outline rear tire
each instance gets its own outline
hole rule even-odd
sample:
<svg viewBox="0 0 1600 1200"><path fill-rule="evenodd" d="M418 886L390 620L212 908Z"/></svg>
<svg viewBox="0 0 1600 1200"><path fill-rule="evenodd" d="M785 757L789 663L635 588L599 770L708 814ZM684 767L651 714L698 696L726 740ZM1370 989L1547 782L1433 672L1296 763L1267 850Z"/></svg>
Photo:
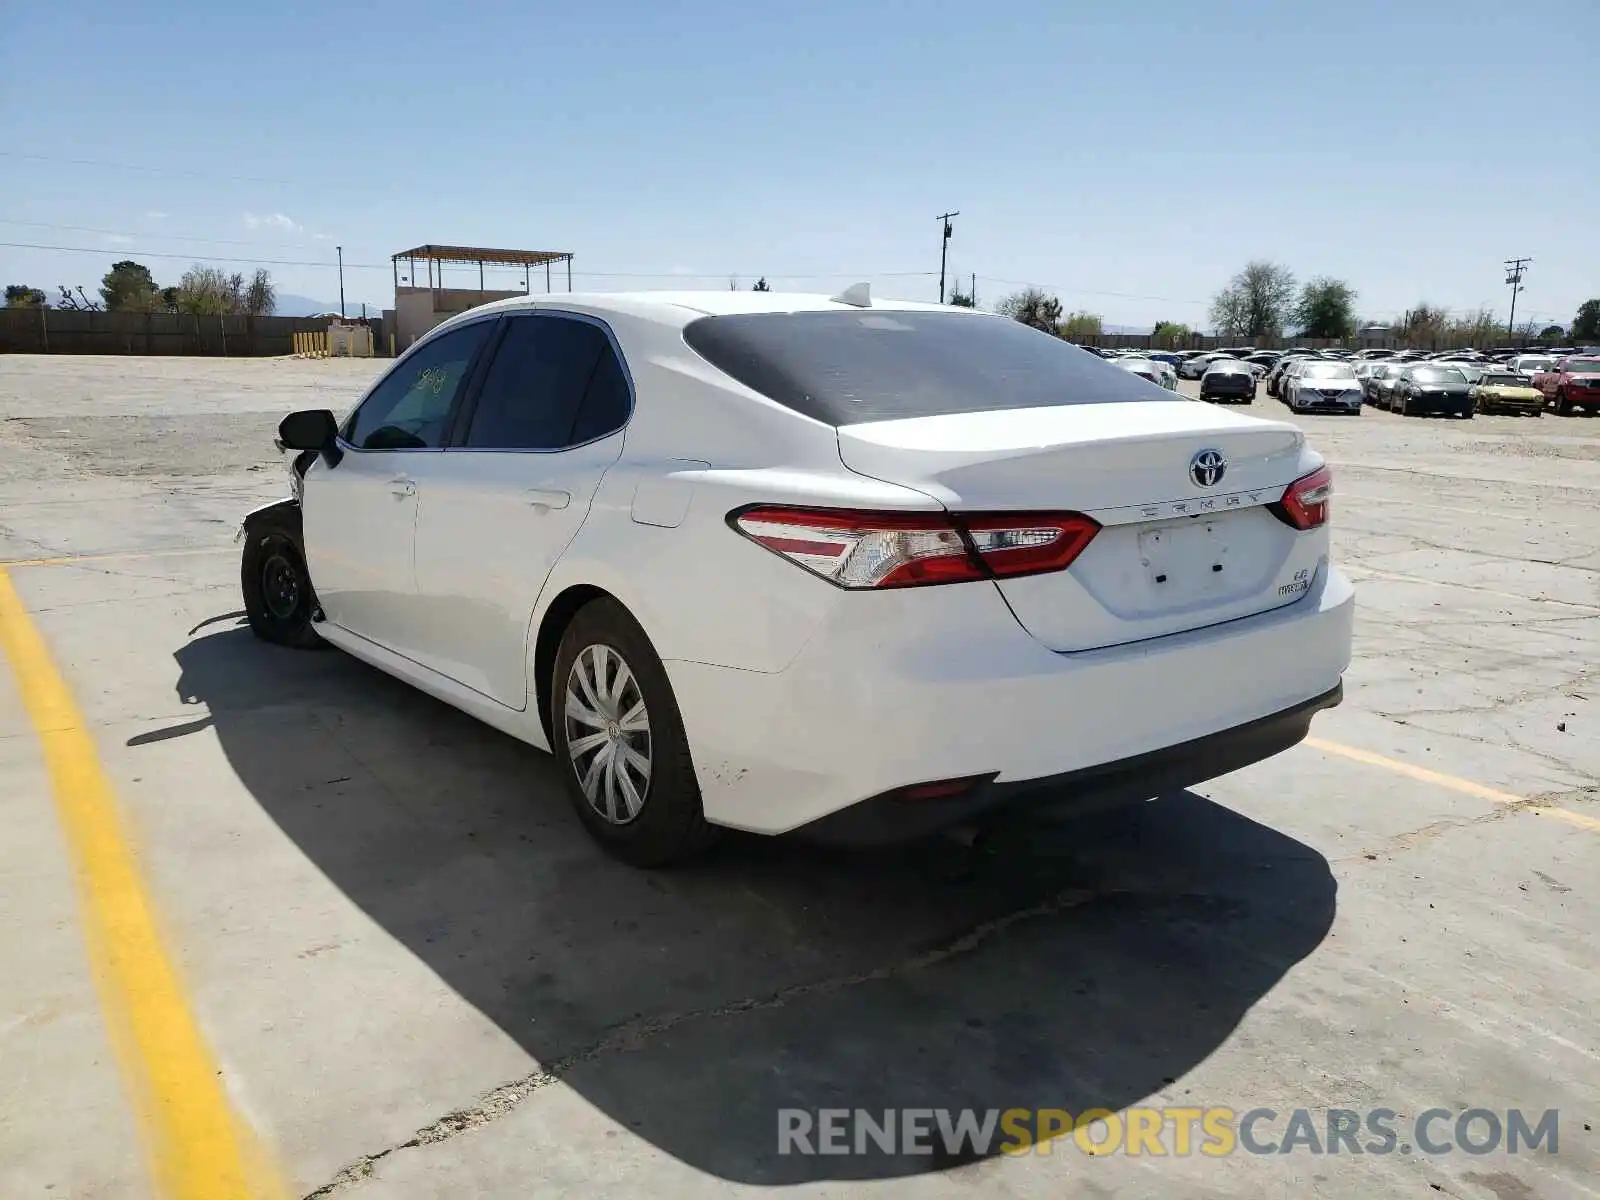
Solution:
<svg viewBox="0 0 1600 1200"><path fill-rule="evenodd" d="M590 835L615 857L638 867L664 866L699 854L715 840L719 830L706 822L687 738L665 669L642 629L622 605L609 598L599 598L577 612L563 634L550 683L552 744L573 807Z"/></svg>
<svg viewBox="0 0 1600 1200"><path fill-rule="evenodd" d="M266 512L247 525L245 546L241 558L241 592L248 622L255 636L270 643L298 649L319 649L326 645L314 629L313 618L318 606L302 547L302 532L298 509Z"/></svg>

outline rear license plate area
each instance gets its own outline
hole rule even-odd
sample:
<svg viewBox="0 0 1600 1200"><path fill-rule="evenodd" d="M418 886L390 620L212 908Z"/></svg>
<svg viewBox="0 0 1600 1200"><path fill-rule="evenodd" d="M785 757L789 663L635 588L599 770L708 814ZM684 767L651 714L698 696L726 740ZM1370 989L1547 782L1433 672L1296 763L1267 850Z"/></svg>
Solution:
<svg viewBox="0 0 1600 1200"><path fill-rule="evenodd" d="M1222 589L1232 582L1228 577L1228 522L1220 519L1194 519L1175 524L1166 524L1142 530L1137 538L1141 564L1149 588L1156 596L1173 601Z"/></svg>

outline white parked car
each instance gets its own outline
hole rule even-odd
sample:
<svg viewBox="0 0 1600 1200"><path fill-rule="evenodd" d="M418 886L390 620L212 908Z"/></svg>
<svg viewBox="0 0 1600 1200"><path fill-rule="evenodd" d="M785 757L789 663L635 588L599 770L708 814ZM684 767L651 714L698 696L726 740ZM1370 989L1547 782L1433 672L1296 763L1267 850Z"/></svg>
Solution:
<svg viewBox="0 0 1600 1200"><path fill-rule="evenodd" d="M1553 356L1537 355L1520 355L1511 359L1507 365L1512 372L1532 378L1534 374L1551 370L1554 366L1556 360Z"/></svg>
<svg viewBox="0 0 1600 1200"><path fill-rule="evenodd" d="M1252 763L1301 741L1315 712L1338 702L1351 647L1353 587L1329 560L1329 470L1295 427L1198 405L1051 336L997 316L932 305L871 301L861 285L836 298L738 292L518 298L476 308L437 328L393 364L343 420L322 409L287 416L278 440L292 455L293 496L247 516L241 580L250 625L264 640L301 647L328 642L557 757L578 816L601 844L634 863L659 864L697 850L718 826L861 842L906 837L1027 806L1146 799Z"/></svg>
<svg viewBox="0 0 1600 1200"><path fill-rule="evenodd" d="M1177 377L1173 368L1167 362L1136 356L1129 356L1118 359L1116 365L1142 377L1170 391L1175 391L1177 386Z"/></svg>

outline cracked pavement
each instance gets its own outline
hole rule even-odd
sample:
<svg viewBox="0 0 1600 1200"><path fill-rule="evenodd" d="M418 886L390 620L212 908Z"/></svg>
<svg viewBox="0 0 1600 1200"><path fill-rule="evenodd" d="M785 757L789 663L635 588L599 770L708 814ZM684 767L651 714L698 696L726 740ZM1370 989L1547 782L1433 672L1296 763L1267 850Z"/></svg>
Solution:
<svg viewBox="0 0 1600 1200"><path fill-rule="evenodd" d="M864 855L735 837L693 869L644 874L603 859L575 824L546 758L341 655L282 652L256 644L238 624L236 520L283 491L271 430L289 408L349 404L378 364L345 361L41 358L0 357L0 559L82 558L10 573L91 723L230 1098L272 1149L297 1195L353 1197L727 1195L1044 1196L1595 1197L1600 1167L1592 1125L1600 1100L1600 830L1553 818L1549 808L1600 818L1600 419L1296 418L1335 465L1335 547L1360 588L1357 645L1344 705L1317 718L1317 738L1515 798L1505 803L1307 746L1131 813ZM77 929L73 885L43 770L8 677L0 680L0 1037L0 1195L144 1196L139 1133L125 1103ZM1561 1109L1559 1155L1087 1157L1065 1144L1051 1155L777 1155L780 1107L1126 1107L1133 1105Z"/></svg>

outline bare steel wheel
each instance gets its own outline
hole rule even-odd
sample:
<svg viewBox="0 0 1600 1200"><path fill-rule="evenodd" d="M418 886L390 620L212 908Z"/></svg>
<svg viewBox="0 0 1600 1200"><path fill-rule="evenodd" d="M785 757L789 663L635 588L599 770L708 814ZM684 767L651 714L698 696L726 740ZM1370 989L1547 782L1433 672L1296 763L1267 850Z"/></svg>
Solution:
<svg viewBox="0 0 1600 1200"><path fill-rule="evenodd" d="M250 627L257 637L279 645L309 649L324 646L313 625L318 605L302 548L300 515L297 508L285 504L253 514L246 529L246 538L241 559L241 593Z"/></svg>
<svg viewBox="0 0 1600 1200"><path fill-rule="evenodd" d="M285 543L272 544L261 567L261 580L262 598L269 613L278 620L287 620L292 618L300 604L302 572L297 563L291 560L292 549Z"/></svg>
<svg viewBox="0 0 1600 1200"><path fill-rule="evenodd" d="M652 743L649 712L635 676L619 652L601 643L586 646L573 662L567 678L564 707L567 752L588 804L605 820L620 825L633 821L642 809L650 788Z"/></svg>
<svg viewBox="0 0 1600 1200"><path fill-rule="evenodd" d="M698 781L682 719L667 673L645 632L624 606L609 597L598 597L579 609L563 632L548 687L551 740L574 810L590 834L615 856L639 866L660 866L690 857L709 845L718 831L705 820Z"/></svg>

